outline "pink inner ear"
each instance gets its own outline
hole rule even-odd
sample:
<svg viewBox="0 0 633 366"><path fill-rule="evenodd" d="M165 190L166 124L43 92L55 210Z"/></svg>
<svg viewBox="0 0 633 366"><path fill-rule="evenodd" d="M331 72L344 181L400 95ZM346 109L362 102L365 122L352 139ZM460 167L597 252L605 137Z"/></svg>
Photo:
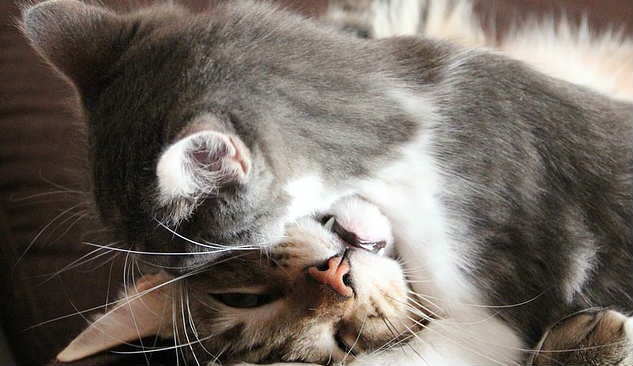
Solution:
<svg viewBox="0 0 633 366"><path fill-rule="evenodd" d="M192 158L200 165L205 166L209 166L218 163L222 158L226 157L229 153L229 151L227 147L223 145L223 146L213 150L207 149L194 150L191 154Z"/></svg>
<svg viewBox="0 0 633 366"><path fill-rule="evenodd" d="M234 159L239 162L245 175L249 173L249 163L250 161L248 157L248 150L241 141L229 135L229 138L235 149L235 154Z"/></svg>
<svg viewBox="0 0 633 366"><path fill-rule="evenodd" d="M248 150L244 144L235 136L213 132L202 132L192 135L192 148L189 153L192 160L204 169L211 171L216 171L227 178L241 180L248 174L249 170Z"/></svg>

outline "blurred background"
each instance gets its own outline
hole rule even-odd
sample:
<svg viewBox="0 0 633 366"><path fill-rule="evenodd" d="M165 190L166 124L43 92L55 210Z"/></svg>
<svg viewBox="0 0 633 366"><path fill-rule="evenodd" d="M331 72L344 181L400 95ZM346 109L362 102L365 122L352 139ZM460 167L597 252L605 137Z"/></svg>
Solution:
<svg viewBox="0 0 633 366"><path fill-rule="evenodd" d="M89 210L90 195L85 192L87 174L81 124L73 90L63 79L56 75L35 55L19 32L17 26L18 4L24 1L2 0L0 4L0 294L0 364L17 363L27 365L45 364L87 324L86 315L66 316L100 305L117 294L120 284L124 257L100 252L80 243L86 241L108 243L108 233L102 229ZM633 3L629 0L478 0L478 12L483 19L494 20L500 33L513 20L536 14L551 13L560 14L563 8L571 19L577 20L585 13L592 27L599 30L610 24L621 27L629 35L632 31ZM318 16L326 7L327 0L276 0L285 6L312 17ZM119 355L106 354L81 362L85 364L146 364L144 359L124 359ZM184 4L199 12L209 7L209 0L181 0ZM106 4L115 7L130 5L128 1L102 0ZM156 364L170 364L169 355L164 360L156 357ZM139 4L151 2L134 0Z"/></svg>

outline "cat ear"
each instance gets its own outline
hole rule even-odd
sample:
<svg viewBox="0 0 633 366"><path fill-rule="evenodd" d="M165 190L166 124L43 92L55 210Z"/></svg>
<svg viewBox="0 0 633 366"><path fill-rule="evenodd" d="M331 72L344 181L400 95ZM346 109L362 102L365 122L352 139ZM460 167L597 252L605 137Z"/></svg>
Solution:
<svg viewBox="0 0 633 366"><path fill-rule="evenodd" d="M24 33L38 52L55 67L73 81L80 88L89 85L92 80L107 65L112 63L119 53L116 48L120 46L123 22L114 14L102 8L88 5L75 0L48 0L30 7L25 7L22 11Z"/></svg>
<svg viewBox="0 0 633 366"><path fill-rule="evenodd" d="M159 200L161 204L166 205L179 199L195 200L202 195L212 193L228 183L246 183L251 172L251 162L249 150L238 136L231 134L227 134L208 130L204 130L189 134L171 145L160 157L157 166L157 175L160 194Z"/></svg>
<svg viewBox="0 0 633 366"><path fill-rule="evenodd" d="M82 332L61 352L56 356L60 362L72 362L112 348L119 345L153 335L168 337L172 329L172 299L170 295L171 287L168 276L162 273L155 275L147 275L136 281L136 290L128 293L121 302L116 304L114 308L98 318Z"/></svg>

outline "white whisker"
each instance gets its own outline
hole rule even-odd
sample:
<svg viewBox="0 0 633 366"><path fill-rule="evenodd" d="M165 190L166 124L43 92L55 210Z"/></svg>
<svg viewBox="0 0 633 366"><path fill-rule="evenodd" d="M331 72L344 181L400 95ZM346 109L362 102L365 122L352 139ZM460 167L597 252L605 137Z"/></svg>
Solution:
<svg viewBox="0 0 633 366"><path fill-rule="evenodd" d="M141 349L145 348L141 337L140 332L134 311L130 300L127 303L134 326L136 330L137 335ZM124 261L123 272L123 287L126 300L130 297L128 292L127 277L128 263L129 257L129 253L127 253ZM134 270L133 265L130 269L130 274L134 288L136 293L138 293L136 285L134 278ZM149 366L149 360L147 356L148 355L144 355L147 365Z"/></svg>
<svg viewBox="0 0 633 366"><path fill-rule="evenodd" d="M108 251L104 251L95 256L84 261L84 259L88 258L93 254L98 252L104 250L104 248L98 248L89 252L68 264L59 270L52 273L47 274L48 277L39 284L38 286L42 285L46 283L57 276L66 271L71 270L84 264L99 258L104 255L111 253ZM110 247L120 242L113 242L105 245L106 247Z"/></svg>
<svg viewBox="0 0 633 366"><path fill-rule="evenodd" d="M452 301L446 303L451 304L461 305L479 308L485 308L498 309L519 307L527 304L536 300L546 292L542 290L542 292L527 300L518 303L505 305L486 305L480 304L464 303ZM409 290L409 292L421 298L426 301L428 301L428 299L432 299L445 301L447 301L441 298L425 295L423 296L413 291Z"/></svg>
<svg viewBox="0 0 633 366"><path fill-rule="evenodd" d="M188 335L187 327L187 323L185 319L184 303L183 292L183 288L181 285L179 288L178 295L180 299L180 304L182 319L183 331L191 352L197 365L200 366L200 363L194 350L190 339Z"/></svg>
<svg viewBox="0 0 633 366"><path fill-rule="evenodd" d="M27 246L23 252L20 256L16 261L13 268L15 269L27 253L37 241L46 230L59 219L82 204L82 203L71 206L56 216L39 231Z"/></svg>
<svg viewBox="0 0 633 366"><path fill-rule="evenodd" d="M82 242L82 244L97 247L104 248L115 251L119 251L131 254L147 255L166 256L185 256L192 255L213 254L223 252L229 252L233 250L228 249L206 252L159 252L139 251L130 249L118 248L112 247L108 248L102 245L97 244L88 242Z"/></svg>
<svg viewBox="0 0 633 366"><path fill-rule="evenodd" d="M344 364L349 355L351 354L359 339L365 326L368 315L366 314L362 322L360 327L356 338L352 345L350 345L349 349L346 353L344 357L341 362L341 364Z"/></svg>

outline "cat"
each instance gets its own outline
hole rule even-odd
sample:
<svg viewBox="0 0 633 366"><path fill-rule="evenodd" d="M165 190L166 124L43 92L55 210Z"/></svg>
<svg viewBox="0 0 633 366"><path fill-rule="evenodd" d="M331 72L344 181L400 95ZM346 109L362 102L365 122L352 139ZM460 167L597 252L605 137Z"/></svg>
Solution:
<svg viewBox="0 0 633 366"><path fill-rule="evenodd" d="M417 353L415 348L407 348L406 340L427 328L437 314L421 305L415 293L408 288L407 278L403 264L385 255L393 252L393 239L388 221L375 207L357 198L346 198L339 202L322 218L307 217L288 225L285 238L265 256L257 250L228 256L205 268L175 279L164 272L145 275L125 291L120 301L108 313L101 315L65 349L58 356L59 361L73 361L120 344L155 335L174 340L188 360L199 364L206 355L219 365L249 362L256 364L278 361L325 364L374 364L384 352ZM536 352L528 352L530 365L629 365L633 359L633 320L611 310L581 312L562 320L547 330ZM450 328L434 329L463 347L468 347L468 340L458 334L469 326L457 323ZM428 356L420 355L421 363ZM158 348L147 347L150 352Z"/></svg>
<svg viewBox="0 0 633 366"><path fill-rule="evenodd" d="M393 242L388 221L374 207L361 200L349 198L337 204L324 220L317 217L304 217L288 226L283 240L264 255L259 249L229 254L212 264L181 277L178 281L165 272L145 275L134 286L130 285L120 303L107 313L99 317L57 357L62 361L73 361L121 343L156 334L168 339L177 336L178 344L191 344L191 355L210 355L216 363L229 364L246 361L256 363L276 361L307 362L326 364L354 358L352 354L368 352L411 335L406 329L416 329L429 318L409 294L404 269L396 260L384 255L392 249ZM356 223L363 224L362 236L365 240L346 241L336 227L357 227ZM382 243L379 248L361 247L369 242Z"/></svg>
<svg viewBox="0 0 633 366"><path fill-rule="evenodd" d="M601 96L586 89L541 75L520 62L484 51L431 40L408 38L360 40L263 3L241 2L220 5L207 14L196 16L176 6L159 6L123 15L71 0L55 0L24 8L24 32L38 51L77 86L89 127L95 199L104 221L119 229L125 243L178 275L216 260L228 250L256 246L270 248L283 238L285 224L315 212L323 212L341 197L357 194L377 205L391 222L399 256L417 267L409 280L425 307L439 309L449 316L433 321L409 343L431 362L478 364L522 362L522 349L537 343L547 327L568 313L590 306L611 306L626 311L633 308L631 296L631 105ZM450 329L455 323L462 324L460 336L468 338L470 349L456 346L433 329ZM380 360L383 364L406 363L402 354L388 353ZM454 350L434 359L434 348ZM152 255L160 251L193 255Z"/></svg>

